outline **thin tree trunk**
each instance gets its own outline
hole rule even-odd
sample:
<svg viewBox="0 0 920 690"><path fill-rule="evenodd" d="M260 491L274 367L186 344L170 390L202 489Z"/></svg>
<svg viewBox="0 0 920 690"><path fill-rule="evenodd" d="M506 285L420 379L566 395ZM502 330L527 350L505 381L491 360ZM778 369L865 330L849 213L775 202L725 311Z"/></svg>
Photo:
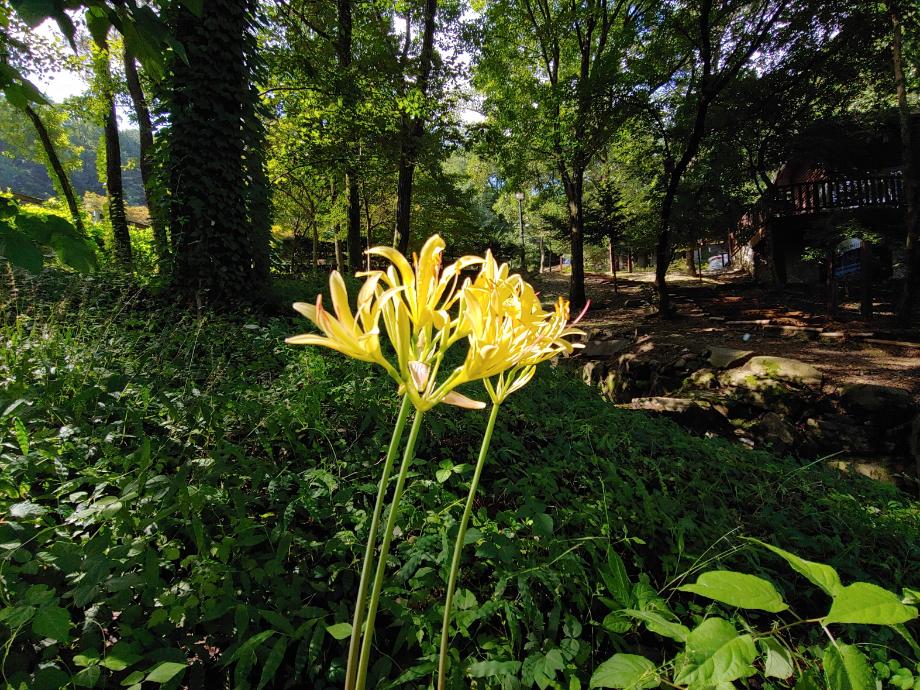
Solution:
<svg viewBox="0 0 920 690"><path fill-rule="evenodd" d="M685 258L688 272L692 276L697 276L697 270L695 260L695 248L691 246L691 248L685 251Z"/></svg>
<svg viewBox="0 0 920 690"><path fill-rule="evenodd" d="M873 265L871 248L869 244L865 239L861 239L860 256L861 303L860 310L861 316L866 319L871 319L873 315Z"/></svg>
<svg viewBox="0 0 920 690"><path fill-rule="evenodd" d="M544 240L542 235L539 240L540 260L539 273L542 274L545 269L545 253Z"/></svg>
<svg viewBox="0 0 920 690"><path fill-rule="evenodd" d="M314 271L319 271L319 258L318 254L319 248L319 239L318 228L315 217L312 222L312 263Z"/></svg>
<svg viewBox="0 0 920 690"><path fill-rule="evenodd" d="M618 295L617 265L618 256L617 258L614 234L610 232L609 239L609 256L610 270L613 276L613 281L614 293Z"/></svg>
<svg viewBox="0 0 920 690"><path fill-rule="evenodd" d="M364 202L364 208L366 227L366 240L368 249L373 248L372 231L372 222L369 205L369 203L366 193L363 200ZM366 256L366 270L371 271L371 256L368 252Z"/></svg>
<svg viewBox="0 0 920 690"><path fill-rule="evenodd" d="M75 225L81 235L85 235L85 229L76 199L73 187L58 156L46 127L38 114L28 103L25 107L26 113L35 128L49 164L60 186Z"/></svg>
<svg viewBox="0 0 920 690"><path fill-rule="evenodd" d="M169 262L169 244L159 195L156 190L154 164L154 139L150 111L139 78L135 56L125 46L124 53L124 64L127 87L133 103L138 124L140 149L140 170L152 226L154 245L158 260L160 271L164 272Z"/></svg>
<svg viewBox="0 0 920 690"><path fill-rule="evenodd" d="M104 123L106 154L106 188L108 199L109 215L113 232L115 254L119 263L126 268L130 268L132 263L132 254L131 241L127 223L123 194L120 142L118 133L117 116L114 98L109 94L109 103L104 119Z"/></svg>
<svg viewBox="0 0 920 690"><path fill-rule="evenodd" d="M576 310L581 310L587 302L585 289L583 243L584 237L583 170L574 170L570 176L563 176L569 214L571 254L571 269L569 298L572 308Z"/></svg>
<svg viewBox="0 0 920 690"><path fill-rule="evenodd" d="M344 273L344 257L343 257L341 244L339 237L340 228L337 224L335 228L334 246L336 266L336 270L340 273Z"/></svg>
<svg viewBox="0 0 920 690"><path fill-rule="evenodd" d="M349 265L351 272L357 272L362 266L361 210L357 176L355 168L348 164L345 171L345 183L347 198L347 242ZM337 12L338 16L337 27L336 48L341 75L346 81L343 97L346 110L352 106L354 101L354 91L350 82L352 59L352 0L337 0ZM350 161L353 151L349 150L345 153Z"/></svg>
<svg viewBox="0 0 920 690"><path fill-rule="evenodd" d="M906 203L906 255L903 291L897 307L897 323L902 326L907 326L910 322L917 292L920 257L920 186L917 179L917 168L918 164L912 144L911 116L907 100L906 80L903 67L901 18L892 1L886 3L892 26L892 44L893 68L896 85L900 126L903 173L903 186Z"/></svg>

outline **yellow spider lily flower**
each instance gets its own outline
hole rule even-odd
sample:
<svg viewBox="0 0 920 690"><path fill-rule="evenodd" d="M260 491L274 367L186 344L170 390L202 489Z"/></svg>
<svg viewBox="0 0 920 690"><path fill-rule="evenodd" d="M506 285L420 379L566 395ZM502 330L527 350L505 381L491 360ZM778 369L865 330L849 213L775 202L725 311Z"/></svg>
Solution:
<svg viewBox="0 0 920 690"><path fill-rule="evenodd" d="M318 295L315 305L304 303L294 303L293 308L314 323L325 335L303 334L290 337L284 341L289 344L325 346L338 351L352 358L379 364L398 381L402 380L396 369L384 356L381 350L378 325L383 306L399 292L399 288L382 291L376 288L379 278L373 276L366 281L359 292L357 303L357 317L352 313L344 280L337 270L330 274L329 286L335 317L326 311L322 303L322 295Z"/></svg>
<svg viewBox="0 0 920 690"><path fill-rule="evenodd" d="M414 268L398 250L385 246L370 248L367 253L381 256L391 262L392 266L385 273L379 272L383 281L391 288L404 287L400 297L404 300L416 333L431 326L442 330L450 320L449 311L456 299L456 287L461 272L466 268L483 262L482 257L464 256L441 271L442 256L445 246L443 239L436 233L425 242L419 254L413 257Z"/></svg>

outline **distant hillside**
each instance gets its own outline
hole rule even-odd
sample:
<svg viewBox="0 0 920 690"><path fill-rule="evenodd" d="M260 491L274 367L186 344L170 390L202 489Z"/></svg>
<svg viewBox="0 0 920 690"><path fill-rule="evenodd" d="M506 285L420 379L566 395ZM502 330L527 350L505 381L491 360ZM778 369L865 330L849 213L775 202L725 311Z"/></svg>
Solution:
<svg viewBox="0 0 920 690"><path fill-rule="evenodd" d="M9 158L7 145L0 134L0 190L10 189L16 192L44 199L55 195L53 186L43 165L18 158ZM86 191L104 195L105 191L97 173L96 151L102 140L102 127L81 122L66 125L72 142L85 148L81 155L82 169L70 176L77 194L81 198ZM145 199L139 167L139 132L135 129L119 132L122 151L123 180L126 203L133 205L145 205Z"/></svg>

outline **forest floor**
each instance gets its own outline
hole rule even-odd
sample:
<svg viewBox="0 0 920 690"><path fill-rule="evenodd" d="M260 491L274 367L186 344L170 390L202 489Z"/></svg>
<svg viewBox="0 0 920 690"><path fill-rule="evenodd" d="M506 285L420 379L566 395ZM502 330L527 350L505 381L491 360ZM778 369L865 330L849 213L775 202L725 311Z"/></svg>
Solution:
<svg viewBox="0 0 920 690"><path fill-rule="evenodd" d="M837 318L829 318L825 313L822 290L811 293L802 290L781 292L760 287L741 274L730 272L705 274L700 278L678 274L668 276L677 312L674 319L660 319L654 307L654 273L619 273L615 282L609 274L589 273L586 280L591 305L581 324L588 329L604 329L619 338L636 338L646 335L697 351L712 346L748 350L760 354L789 357L809 363L821 370L830 385L839 386L856 383L872 383L904 388L920 401L920 333L892 330L890 323L890 306L882 300L876 303L877 319L867 322L858 318L859 301L842 301ZM546 298L568 294L569 274L554 272L531 277ZM880 343L872 340L915 343L915 347ZM769 329L753 322L767 319L774 325Z"/></svg>

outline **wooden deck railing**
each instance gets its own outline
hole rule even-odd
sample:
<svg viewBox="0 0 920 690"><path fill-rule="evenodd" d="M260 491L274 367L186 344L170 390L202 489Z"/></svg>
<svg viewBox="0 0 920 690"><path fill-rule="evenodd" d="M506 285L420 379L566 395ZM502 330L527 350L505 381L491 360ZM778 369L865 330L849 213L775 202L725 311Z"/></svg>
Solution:
<svg viewBox="0 0 920 690"><path fill-rule="evenodd" d="M836 179L776 186L771 198L773 215L795 215L817 213L829 210L871 207L899 207L904 201L903 178L898 174L892 174L846 179Z"/></svg>

